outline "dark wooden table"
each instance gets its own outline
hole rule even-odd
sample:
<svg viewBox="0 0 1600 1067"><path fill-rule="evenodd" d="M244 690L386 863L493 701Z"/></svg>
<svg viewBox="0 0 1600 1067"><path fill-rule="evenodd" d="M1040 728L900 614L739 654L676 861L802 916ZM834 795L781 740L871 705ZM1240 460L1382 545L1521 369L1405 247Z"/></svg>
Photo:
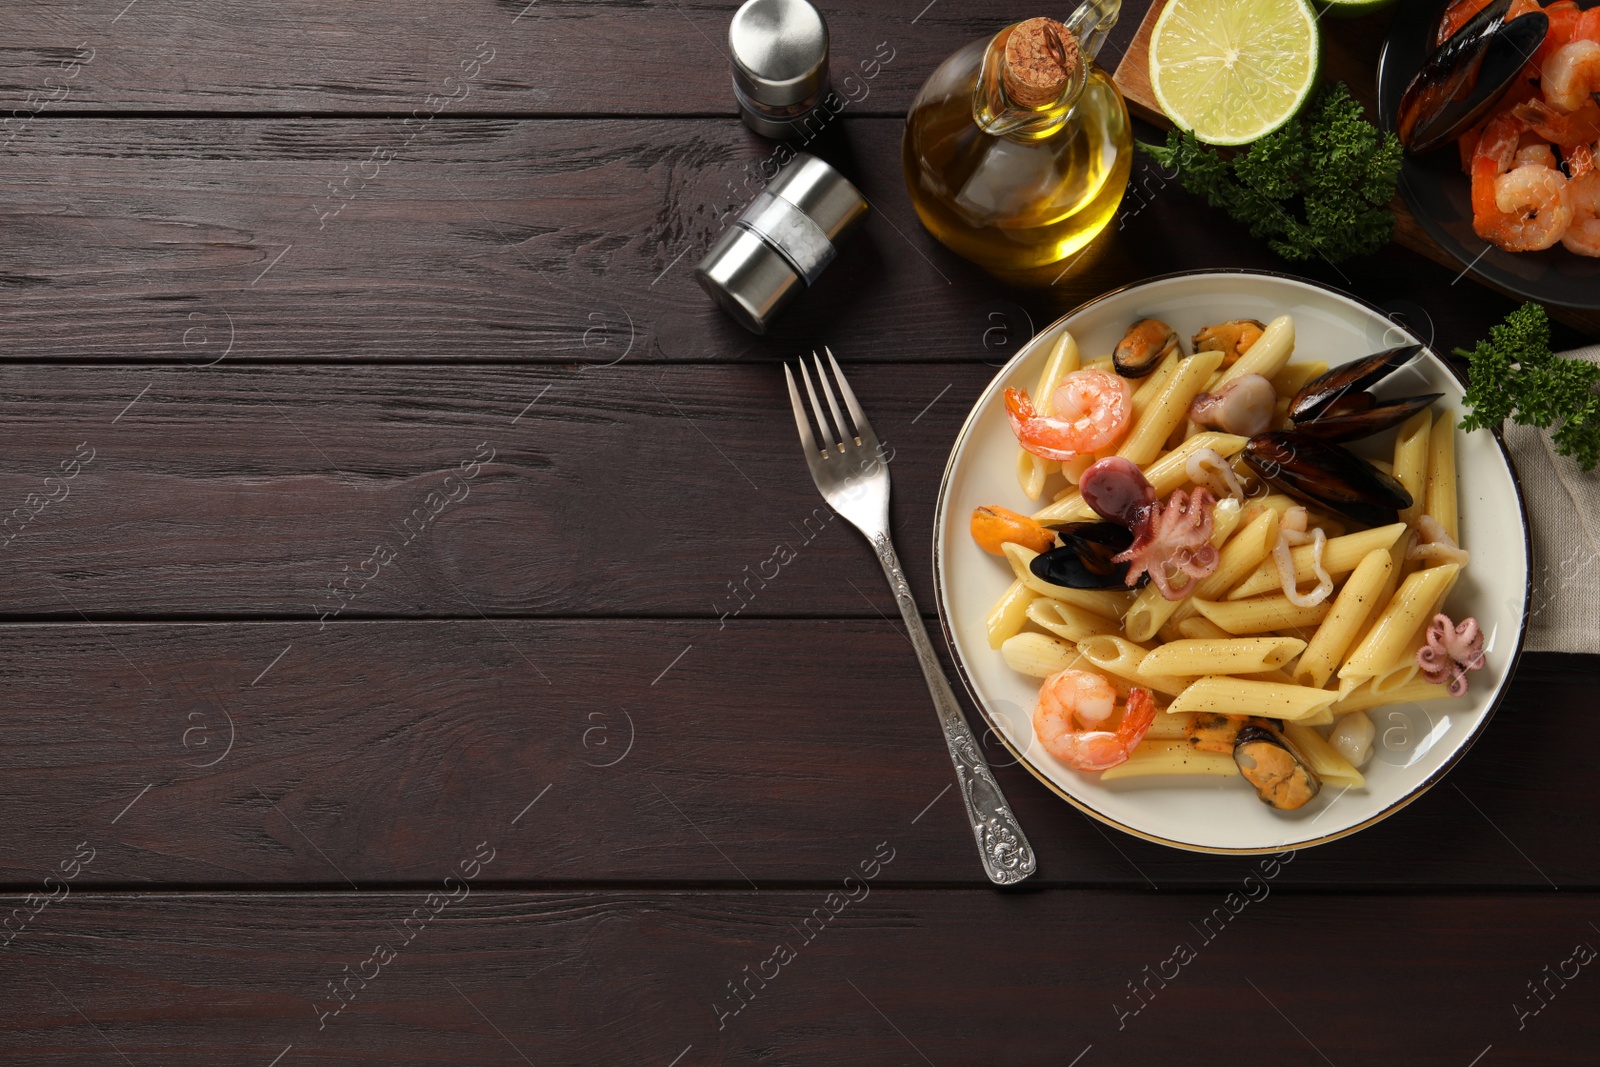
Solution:
<svg viewBox="0 0 1600 1067"><path fill-rule="evenodd" d="M379 3L98 0L69 7L19 0L0 9L4 107L0 492L27 522L7 545L0 647L0 863L12 917L0 972L0 1052L8 1064L1061 1064L1594 1064L1600 979L1572 959L1600 943L1593 658L1530 654L1486 736L1441 787L1355 838L1269 861L1187 855L1101 829L1011 765L997 772L1040 855L1040 873L1023 889L998 893L982 877L927 696L870 552L815 496L794 441L777 361L828 343L894 450L894 527L922 605L935 603L927 551L936 483L957 426L993 370L1038 326L1104 290L1173 269L1284 265L1143 162L1119 220L1061 283L1040 293L1006 289L944 251L918 227L899 178L899 117L935 62L960 44L1036 10L982 0L828 3L836 77L857 71L856 100L812 147L855 178L875 207L863 234L770 338L754 339L710 306L689 275L773 150L732 118L723 39L734 1ZM1511 304L1412 254L1394 248L1368 261L1294 268L1373 300L1444 347L1471 342ZM740 607L733 592L783 543L797 556ZM883 44L894 56L871 80L858 70Z"/></svg>

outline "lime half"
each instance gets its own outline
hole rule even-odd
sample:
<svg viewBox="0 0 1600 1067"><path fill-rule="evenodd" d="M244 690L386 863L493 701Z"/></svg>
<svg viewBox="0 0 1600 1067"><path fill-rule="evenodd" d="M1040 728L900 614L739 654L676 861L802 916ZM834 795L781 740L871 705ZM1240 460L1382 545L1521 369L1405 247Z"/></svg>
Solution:
<svg viewBox="0 0 1600 1067"><path fill-rule="evenodd" d="M1315 15L1306 0L1170 0L1153 28L1150 46L1150 80L1159 106L1180 128L1192 130L1198 140L1219 146L1249 143L1281 127L1299 111L1316 89L1319 63L1319 37Z"/></svg>

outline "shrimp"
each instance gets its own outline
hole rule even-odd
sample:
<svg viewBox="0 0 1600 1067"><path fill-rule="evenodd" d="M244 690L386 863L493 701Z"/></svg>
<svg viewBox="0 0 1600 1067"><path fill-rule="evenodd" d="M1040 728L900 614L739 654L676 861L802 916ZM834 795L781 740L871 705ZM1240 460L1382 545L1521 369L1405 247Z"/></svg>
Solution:
<svg viewBox="0 0 1600 1067"><path fill-rule="evenodd" d="M1573 218L1562 238L1562 244L1569 251L1579 255L1593 257L1600 256L1600 170L1591 169L1582 176L1571 181L1567 187L1573 211Z"/></svg>
<svg viewBox="0 0 1600 1067"><path fill-rule="evenodd" d="M1600 42L1600 8L1591 8L1582 12L1577 25L1572 35L1573 40L1588 40Z"/></svg>
<svg viewBox="0 0 1600 1067"><path fill-rule="evenodd" d="M1586 103L1592 102L1592 96L1600 87L1600 42L1586 39L1572 40L1555 51L1543 65L1541 86L1545 101L1560 111L1570 113L1578 110Z"/></svg>
<svg viewBox="0 0 1600 1067"><path fill-rule="evenodd" d="M1471 181L1471 195L1475 228L1480 236L1485 236L1483 227L1498 216L1494 187L1498 177L1511 169L1525 124L1522 120L1511 113L1503 112L1487 122L1483 128L1474 148L1470 171Z"/></svg>
<svg viewBox="0 0 1600 1067"><path fill-rule="evenodd" d="M1515 157L1516 166L1536 165L1552 169L1558 166L1558 161L1550 145L1542 140L1535 144L1525 145L1517 150Z"/></svg>
<svg viewBox="0 0 1600 1067"><path fill-rule="evenodd" d="M1512 114L1501 114L1487 124L1474 154L1472 178L1473 223L1476 234L1509 251L1527 251L1548 248L1560 240L1573 215L1561 172L1534 163L1513 168L1523 123Z"/></svg>
<svg viewBox="0 0 1600 1067"><path fill-rule="evenodd" d="M1560 171L1533 164L1518 167L1496 179L1494 188L1498 215L1479 234L1507 251L1531 251L1549 248L1563 237L1574 216L1565 179Z"/></svg>
<svg viewBox="0 0 1600 1067"><path fill-rule="evenodd" d="M1116 691L1106 678L1095 673L1069 669L1050 676L1042 684L1033 717L1034 734L1047 752L1074 770L1101 771L1125 762L1154 722L1155 708L1150 690L1136 687L1129 690L1126 708L1115 730L1095 729L1109 721L1115 708Z"/></svg>
<svg viewBox="0 0 1600 1067"><path fill-rule="evenodd" d="M1132 416L1132 392L1125 378L1097 368L1089 368L1066 375L1049 399L1051 415L1038 414L1025 391L1009 388L1005 391L1005 402L1012 429L1023 449L1046 460L1067 461L1116 445L1128 430Z"/></svg>
<svg viewBox="0 0 1600 1067"><path fill-rule="evenodd" d="M1581 178L1595 170L1596 162L1594 150L1592 146L1580 143L1569 147L1566 151L1566 165L1569 178L1574 180Z"/></svg>
<svg viewBox="0 0 1600 1067"><path fill-rule="evenodd" d="M1562 112L1541 99L1532 99L1512 108L1512 114L1534 133L1546 141L1565 147L1577 144L1590 144L1600 137L1600 104L1588 99L1572 112Z"/></svg>
<svg viewBox="0 0 1600 1067"><path fill-rule="evenodd" d="M1578 29L1582 14L1574 0L1557 0L1542 9L1549 20L1549 27L1544 38L1527 67L1528 73L1534 77L1540 76L1546 62L1561 48L1571 41Z"/></svg>

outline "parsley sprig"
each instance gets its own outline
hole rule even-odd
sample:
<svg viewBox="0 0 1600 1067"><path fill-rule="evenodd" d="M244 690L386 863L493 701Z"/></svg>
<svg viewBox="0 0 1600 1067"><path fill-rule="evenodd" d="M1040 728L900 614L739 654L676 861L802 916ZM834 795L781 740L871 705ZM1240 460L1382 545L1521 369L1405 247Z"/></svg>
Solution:
<svg viewBox="0 0 1600 1067"><path fill-rule="evenodd" d="M1455 353L1470 360L1470 384L1464 402L1471 410L1460 425L1465 430L1498 427L1509 417L1516 424L1546 428L1559 455L1572 457L1587 471L1600 463L1600 394L1594 390L1600 379L1600 364L1561 357L1550 351L1550 324L1543 306L1527 302L1513 312L1470 352L1458 348Z"/></svg>
<svg viewBox="0 0 1600 1067"><path fill-rule="evenodd" d="M1273 251L1292 262L1322 258L1332 263L1376 251L1391 239L1395 219L1388 207L1396 192L1402 150L1397 138L1372 126L1343 83L1322 87L1305 114L1228 158L1200 144L1190 132L1170 131L1165 146L1140 143L1139 148L1165 167L1176 169L1182 186L1247 225L1253 237L1266 238Z"/></svg>

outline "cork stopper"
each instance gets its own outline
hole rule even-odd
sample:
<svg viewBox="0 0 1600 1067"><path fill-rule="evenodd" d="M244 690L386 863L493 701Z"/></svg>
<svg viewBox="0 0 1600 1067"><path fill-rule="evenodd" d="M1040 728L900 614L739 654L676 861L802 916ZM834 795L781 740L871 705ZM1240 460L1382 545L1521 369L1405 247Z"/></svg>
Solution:
<svg viewBox="0 0 1600 1067"><path fill-rule="evenodd" d="M1040 16L1023 22L1014 28L1006 43L1003 82L1006 95L1013 103L1026 108L1042 107L1056 101L1063 93L1081 61L1077 41L1060 21Z"/></svg>

